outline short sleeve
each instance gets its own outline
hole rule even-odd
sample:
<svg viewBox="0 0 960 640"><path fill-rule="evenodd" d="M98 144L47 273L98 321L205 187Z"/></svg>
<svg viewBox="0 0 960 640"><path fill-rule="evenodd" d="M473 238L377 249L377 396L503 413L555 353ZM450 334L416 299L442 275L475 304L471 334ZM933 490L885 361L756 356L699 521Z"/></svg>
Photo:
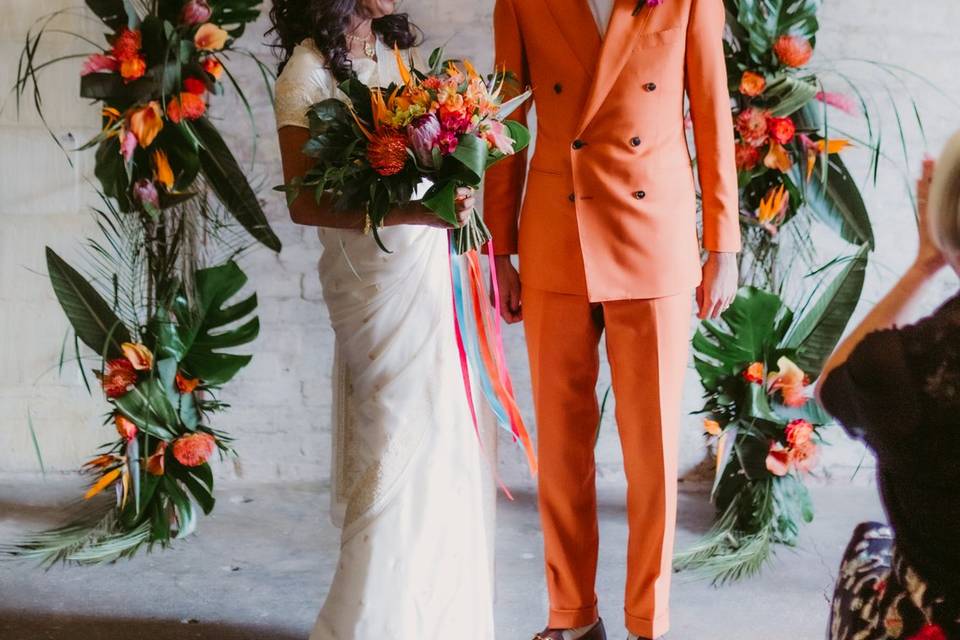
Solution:
<svg viewBox="0 0 960 640"><path fill-rule="evenodd" d="M821 398L826 410L838 420L852 436L866 441L882 459L909 440L920 425L920 404L914 376L911 372L904 343L906 339L903 330L892 329L871 333L859 344L845 363L830 372L822 387Z"/></svg>
<svg viewBox="0 0 960 640"><path fill-rule="evenodd" d="M335 93L335 84L331 72L327 69L320 53L306 43L296 47L292 55L276 83L275 90L275 105L277 128L292 126L309 128L309 121L307 115L308 109L314 104L330 97Z"/></svg>

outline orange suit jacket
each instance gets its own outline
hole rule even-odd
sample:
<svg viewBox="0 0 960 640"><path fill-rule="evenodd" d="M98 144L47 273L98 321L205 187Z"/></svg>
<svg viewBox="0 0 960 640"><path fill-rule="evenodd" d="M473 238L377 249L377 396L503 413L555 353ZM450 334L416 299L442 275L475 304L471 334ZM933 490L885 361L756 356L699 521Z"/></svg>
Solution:
<svg viewBox="0 0 960 640"><path fill-rule="evenodd" d="M561 293L587 295L592 302L663 297L688 291L699 283L701 270L694 175L686 137L684 94L688 95L697 152L703 216L702 248L715 252L737 252L740 248L738 194L731 109L722 41L725 14L722 0L668 0L632 15L638 0L616 0L606 37L602 40L586 0L497 0L494 16L497 65L515 73L523 87L532 86L537 117L535 151L528 170L526 152L506 159L489 170L485 190L485 214L498 255L519 253L522 286ZM525 122L528 107L510 116Z"/></svg>

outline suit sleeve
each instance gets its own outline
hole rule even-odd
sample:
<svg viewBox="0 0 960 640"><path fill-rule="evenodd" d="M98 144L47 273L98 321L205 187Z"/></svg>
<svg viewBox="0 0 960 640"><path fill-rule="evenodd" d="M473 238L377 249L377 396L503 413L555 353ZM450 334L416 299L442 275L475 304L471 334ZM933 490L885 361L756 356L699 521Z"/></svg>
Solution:
<svg viewBox="0 0 960 640"><path fill-rule="evenodd" d="M517 254L518 248L518 224L527 167L527 154L525 150L502 160L488 170L484 192L484 218L492 234L495 253L499 255ZM518 82L504 95L506 100L529 87L529 75L520 26L512 0L496 0L494 15L495 59L497 69L504 69L513 73ZM512 113L508 118L526 125L529 101Z"/></svg>
<svg viewBox="0 0 960 640"><path fill-rule="evenodd" d="M723 43L725 12L722 0L693 0L687 34L686 79L698 161L698 171L702 197L703 219L703 248L715 252L738 252L741 247L739 216L739 196L735 160L735 142Z"/></svg>

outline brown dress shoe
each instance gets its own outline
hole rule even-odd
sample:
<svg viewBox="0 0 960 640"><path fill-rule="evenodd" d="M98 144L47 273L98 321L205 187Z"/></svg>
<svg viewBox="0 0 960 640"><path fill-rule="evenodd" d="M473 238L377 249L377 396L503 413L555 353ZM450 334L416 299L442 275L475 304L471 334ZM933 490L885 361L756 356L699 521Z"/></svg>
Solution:
<svg viewBox="0 0 960 640"><path fill-rule="evenodd" d="M604 626L601 618L584 636L577 640L607 640ZM534 636L533 640L564 640L563 635L564 629L548 629Z"/></svg>

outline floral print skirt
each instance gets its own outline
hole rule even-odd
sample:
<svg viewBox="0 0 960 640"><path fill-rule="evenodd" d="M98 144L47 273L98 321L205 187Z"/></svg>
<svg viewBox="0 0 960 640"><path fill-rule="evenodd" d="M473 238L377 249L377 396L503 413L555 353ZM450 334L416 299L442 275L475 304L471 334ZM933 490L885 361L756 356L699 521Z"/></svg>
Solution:
<svg viewBox="0 0 960 640"><path fill-rule="evenodd" d="M931 591L923 580L896 551L892 530L888 526L870 522L858 526L844 556L833 601L828 636L830 640L947 640L960 639L960 608Z"/></svg>

